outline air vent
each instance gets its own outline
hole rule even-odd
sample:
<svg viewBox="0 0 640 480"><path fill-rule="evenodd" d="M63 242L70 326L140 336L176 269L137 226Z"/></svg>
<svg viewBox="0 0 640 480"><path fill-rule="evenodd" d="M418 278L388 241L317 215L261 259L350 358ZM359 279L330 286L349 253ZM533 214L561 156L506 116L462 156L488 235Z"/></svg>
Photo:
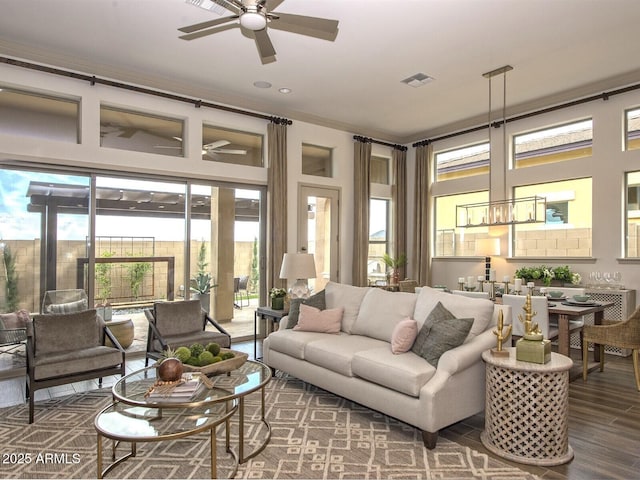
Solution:
<svg viewBox="0 0 640 480"><path fill-rule="evenodd" d="M423 73L417 73L401 81L403 83L415 88L422 86L434 81L434 78L427 75Z"/></svg>

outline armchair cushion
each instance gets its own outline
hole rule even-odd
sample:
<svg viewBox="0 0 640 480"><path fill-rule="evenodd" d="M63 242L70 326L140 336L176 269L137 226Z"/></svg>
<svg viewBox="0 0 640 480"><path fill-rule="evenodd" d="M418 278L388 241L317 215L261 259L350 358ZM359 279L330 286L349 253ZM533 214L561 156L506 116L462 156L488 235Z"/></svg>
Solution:
<svg viewBox="0 0 640 480"><path fill-rule="evenodd" d="M163 337L167 337L195 332L202 332L204 328L204 314L199 299L175 302L158 302L154 304L155 315L154 313L156 326Z"/></svg>
<svg viewBox="0 0 640 480"><path fill-rule="evenodd" d="M0 322L1 328L6 329L18 329L25 328L30 318L29 312L26 310L19 310L15 312L0 314Z"/></svg>
<svg viewBox="0 0 640 480"><path fill-rule="evenodd" d="M118 365L122 363L122 353L115 348L103 346L96 346L77 350L51 353L46 355L41 354L34 360L34 380L41 380L51 378L68 376L83 372L102 369Z"/></svg>
<svg viewBox="0 0 640 480"><path fill-rule="evenodd" d="M75 351L99 346L100 340L101 320L94 309L74 313L62 314L34 315L33 325L35 344L35 357L42 355L68 351Z"/></svg>

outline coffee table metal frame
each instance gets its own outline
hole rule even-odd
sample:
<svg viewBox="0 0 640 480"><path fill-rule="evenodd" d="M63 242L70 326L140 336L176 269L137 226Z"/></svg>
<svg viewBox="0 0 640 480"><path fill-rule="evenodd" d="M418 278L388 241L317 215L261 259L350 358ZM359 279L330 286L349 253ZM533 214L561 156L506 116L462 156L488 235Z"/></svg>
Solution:
<svg viewBox="0 0 640 480"><path fill-rule="evenodd" d="M94 424L98 435L97 450L97 473L100 478L126 459L136 455L136 442L146 442L177 439L205 431L210 429L211 445L211 476L216 479L217 473L216 448L216 427L224 422L226 451L233 457L235 464L233 471L228 477L233 478L237 472L238 464L243 463L261 453L271 439L271 428L265 417L265 387L272 377L271 369L262 363L249 360L240 367L228 373L211 377L213 388L202 388L190 402L165 401L151 402L143 396L155 380L155 366L136 371L118 380L112 389L114 403L97 414ZM164 409L172 409L171 414L190 416L197 415L198 422L194 428L150 436L123 433L105 426L103 421L105 416L116 414L120 417L127 417L130 413L117 412L120 404L136 407L138 412L135 416L145 418L150 422L161 421ZM247 395L257 391L261 392L261 422L265 425L267 432L264 442L247 455L244 454L245 399ZM238 454L230 448L230 420L239 410ZM112 464L103 470L102 465L102 436L113 440ZM131 442L131 452L116 460L116 448L121 441ZM214 416L210 416L208 410L215 406L221 407L221 411ZM175 412L180 408L180 413Z"/></svg>

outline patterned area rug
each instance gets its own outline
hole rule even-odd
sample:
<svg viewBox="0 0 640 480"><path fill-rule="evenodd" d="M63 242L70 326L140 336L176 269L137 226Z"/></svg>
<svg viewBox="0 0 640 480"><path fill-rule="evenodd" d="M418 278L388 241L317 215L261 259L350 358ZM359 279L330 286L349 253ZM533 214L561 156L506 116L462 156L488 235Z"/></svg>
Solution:
<svg viewBox="0 0 640 480"><path fill-rule="evenodd" d="M537 477L441 437L435 450L424 449L419 431L412 427L288 376L272 379L266 390L267 418L272 428L272 438L265 450L238 468L236 478L259 479L287 478L322 479L374 479L391 478L436 479L471 478L488 479L532 479ZM0 409L0 478L96 478L96 432L93 425L95 414L111 401L110 390L97 390L36 403L36 423L27 425L28 409L26 405ZM120 464L108 474L106 478L210 478L208 434L204 433L177 440L138 444L136 456ZM252 394L246 402L245 453L250 452L264 439L267 432L259 420L260 394ZM233 459L224 450L225 431L218 429L218 476L225 479L232 471ZM106 439L103 444L105 462L110 460L112 442ZM234 422L231 429L232 447L237 447L238 424ZM121 444L118 449L119 455L128 451L130 444Z"/></svg>

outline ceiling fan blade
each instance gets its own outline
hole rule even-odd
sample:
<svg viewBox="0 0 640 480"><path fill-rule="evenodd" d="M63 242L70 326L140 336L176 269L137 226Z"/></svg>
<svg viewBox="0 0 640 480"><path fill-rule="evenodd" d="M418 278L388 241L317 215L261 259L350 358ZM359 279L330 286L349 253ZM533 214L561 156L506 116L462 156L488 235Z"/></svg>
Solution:
<svg viewBox="0 0 640 480"><path fill-rule="evenodd" d="M285 0L266 0L268 11L270 12L274 10L280 6L283 2Z"/></svg>
<svg viewBox="0 0 640 480"><path fill-rule="evenodd" d="M275 56L276 52L274 47L269 37L266 29L255 31L254 32L256 44L260 56L263 61Z"/></svg>
<svg viewBox="0 0 640 480"><path fill-rule="evenodd" d="M230 16L203 22L179 28L178 30L184 33L191 33L208 28L223 24L238 18L238 14Z"/></svg>
<svg viewBox="0 0 640 480"><path fill-rule="evenodd" d="M192 33L179 36L180 39L187 40L192 40L220 32L239 27L239 23L233 23L235 24L224 25L217 27Z"/></svg>
<svg viewBox="0 0 640 480"><path fill-rule="evenodd" d="M248 154L246 150L234 149L215 149L214 151L213 149L213 153L225 154L238 155L244 155Z"/></svg>
<svg viewBox="0 0 640 480"><path fill-rule="evenodd" d="M203 145L204 150L205 149L216 149L230 144L232 142L225 140L220 140L213 142Z"/></svg>
<svg viewBox="0 0 640 480"><path fill-rule="evenodd" d="M274 12L269 23L269 28L278 29L331 41L335 40L338 32L338 26L339 22L335 20L284 13Z"/></svg>

